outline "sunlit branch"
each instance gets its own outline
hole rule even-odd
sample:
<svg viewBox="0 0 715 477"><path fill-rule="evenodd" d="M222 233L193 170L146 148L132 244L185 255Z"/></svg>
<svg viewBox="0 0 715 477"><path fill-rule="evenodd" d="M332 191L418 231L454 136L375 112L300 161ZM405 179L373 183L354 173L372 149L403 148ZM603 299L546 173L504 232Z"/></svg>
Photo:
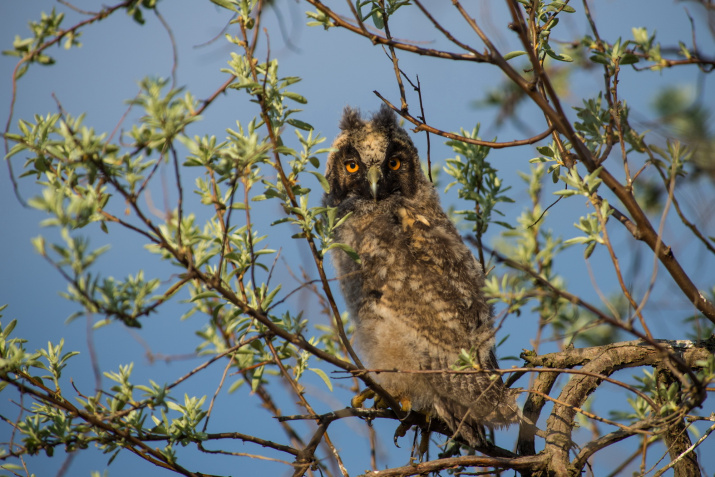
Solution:
<svg viewBox="0 0 715 477"><path fill-rule="evenodd" d="M440 130L430 126L410 115L408 111L403 111L395 106L385 98L378 92L374 90L374 94L380 98L384 103L401 116L416 126L414 132L424 131L438 135L449 139L471 144L488 147L496 149L524 145L533 144L542 140L552 133L553 128L549 128L544 132L531 138L506 142L496 142L479 140Z"/></svg>

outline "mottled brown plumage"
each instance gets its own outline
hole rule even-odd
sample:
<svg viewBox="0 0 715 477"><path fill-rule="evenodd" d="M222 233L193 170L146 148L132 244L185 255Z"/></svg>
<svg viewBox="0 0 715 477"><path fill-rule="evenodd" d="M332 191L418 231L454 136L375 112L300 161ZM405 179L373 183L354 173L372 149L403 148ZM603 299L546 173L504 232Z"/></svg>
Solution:
<svg viewBox="0 0 715 477"><path fill-rule="evenodd" d="M498 365L493 351L494 337L491 308L481 293L485 278L482 269L441 207L437 193L422 171L417 151L405 130L399 127L394 113L384 105L369 121L362 120L358 111L347 107L340 124L342 132L336 139L328 162L326 175L331 191L325 198L326 205L338 208L338 216L352 215L336 230L336 241L348 244L359 254L360 264L341 251L333 253L334 263L349 312L355 321L358 348L368 367L374 369L423 370L450 369L457 361L461 349L473 350L483 370L496 369ZM441 374L380 373L374 377L396 398L410 401L412 409L439 416L452 430L473 446L484 445L483 425L502 426L516 420L518 412L512 392L505 388L500 377L490 377L488 373L467 375Z"/></svg>

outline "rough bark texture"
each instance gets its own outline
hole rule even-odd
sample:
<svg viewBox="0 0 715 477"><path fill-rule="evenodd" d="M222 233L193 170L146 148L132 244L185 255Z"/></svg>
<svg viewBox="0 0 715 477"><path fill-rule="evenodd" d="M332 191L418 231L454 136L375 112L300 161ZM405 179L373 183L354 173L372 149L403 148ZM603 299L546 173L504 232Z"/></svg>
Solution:
<svg viewBox="0 0 715 477"><path fill-rule="evenodd" d="M544 450L539 454L547 456L548 468L521 471L522 476L554 476L563 477L580 475L589 459L598 451L643 430L661 428L672 460L678 459L691 444L683 419L665 418L651 418L608 434L584 446L573 461L569 461L569 450L573 447L572 435L577 408L581 408L588 397L615 371L626 368L648 366L658 367L669 380L663 384L687 382L686 376L678 373L683 367L694 368L697 361L707 359L713 352L713 342L671 341L657 340L658 349L651 344L640 341L623 342L605 346L566 350L562 352L536 356L527 352L521 355L531 366L567 369L578 367L583 374L572 374L556 400L552 411L546 423ZM559 373L548 371L540 374L531 389L534 393L530 394L524 407L524 415L530 422L536 422L546 401L539 393L549 393ZM676 477L699 476L700 472L695 453L691 452L683 456L674 466ZM523 423L519 436L517 448L520 455L530 455L535 452L534 435L536 430ZM680 410L686 413L693 404L697 404L697 392L678 403L686 406Z"/></svg>
<svg viewBox="0 0 715 477"><path fill-rule="evenodd" d="M686 450L692 445L684 420L680 418L667 428L663 436L672 462L678 459L674 467L674 477L701 477L700 469L695 452L689 452L683 455ZM670 373L660 367L657 371L657 381L662 384L667 388L674 383L679 384ZM681 393L678 391L678 400L680 400Z"/></svg>
<svg viewBox="0 0 715 477"><path fill-rule="evenodd" d="M549 394L558 376L558 373L540 373L534 381L531 390L537 391L528 395L523 409L524 421L520 427L517 445L517 453L524 456L535 454L535 440L536 426L532 424L538 422L542 409L548 400L538 393Z"/></svg>

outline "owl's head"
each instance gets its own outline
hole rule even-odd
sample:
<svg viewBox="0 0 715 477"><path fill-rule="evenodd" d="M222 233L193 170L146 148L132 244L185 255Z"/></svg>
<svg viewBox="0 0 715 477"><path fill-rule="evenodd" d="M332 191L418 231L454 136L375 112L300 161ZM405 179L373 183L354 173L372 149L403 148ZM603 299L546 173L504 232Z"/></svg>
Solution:
<svg viewBox="0 0 715 477"><path fill-rule="evenodd" d="M340 122L341 132L333 143L334 152L330 154L327 165L326 176L331 189L325 200L328 205L335 206L350 198L374 201L383 201L399 196L410 198L414 196L420 187L428 182L422 171L417 151L405 130L398 125L396 116L390 108L383 104L380 110L368 121L362 119L358 110L347 107Z"/></svg>

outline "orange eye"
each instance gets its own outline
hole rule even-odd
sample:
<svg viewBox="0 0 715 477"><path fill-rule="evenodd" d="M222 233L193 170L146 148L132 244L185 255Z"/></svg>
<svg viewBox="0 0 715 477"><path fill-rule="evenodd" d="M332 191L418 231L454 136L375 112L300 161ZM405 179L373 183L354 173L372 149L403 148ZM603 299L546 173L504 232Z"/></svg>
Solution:
<svg viewBox="0 0 715 477"><path fill-rule="evenodd" d="M349 161L345 163L345 167L347 171L348 172L352 174L358 171L359 167L358 163L355 161Z"/></svg>
<svg viewBox="0 0 715 477"><path fill-rule="evenodd" d="M398 158L394 157L390 159L388 163L388 167L392 170L398 170L401 166L401 162Z"/></svg>

